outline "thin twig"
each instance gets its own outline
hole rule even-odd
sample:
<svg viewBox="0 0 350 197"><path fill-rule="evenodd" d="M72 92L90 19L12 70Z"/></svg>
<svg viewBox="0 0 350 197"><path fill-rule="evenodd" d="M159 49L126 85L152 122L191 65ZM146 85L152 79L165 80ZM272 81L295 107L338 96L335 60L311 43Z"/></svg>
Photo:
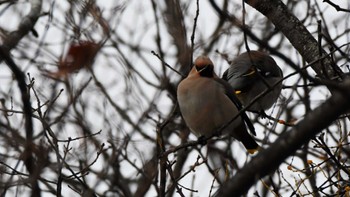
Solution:
<svg viewBox="0 0 350 197"><path fill-rule="evenodd" d="M334 3L329 0L323 0L323 2L327 3L336 9L337 11L350 12L350 10L348 9L341 8L340 6Z"/></svg>
<svg viewBox="0 0 350 197"><path fill-rule="evenodd" d="M178 71L173 68L162 59L156 52L152 51L150 52L158 58L158 59L162 61L163 64L164 62L164 65L173 71L181 76L183 77L181 78L185 78L186 76L182 74Z"/></svg>
<svg viewBox="0 0 350 197"><path fill-rule="evenodd" d="M193 58L194 44L195 36L195 32L197 27L197 23L199 14L199 0L197 0L196 3L197 8L196 11L196 15L194 19L194 23L191 37L191 54L192 52L191 58ZM193 59L191 59L191 62L193 62Z"/></svg>

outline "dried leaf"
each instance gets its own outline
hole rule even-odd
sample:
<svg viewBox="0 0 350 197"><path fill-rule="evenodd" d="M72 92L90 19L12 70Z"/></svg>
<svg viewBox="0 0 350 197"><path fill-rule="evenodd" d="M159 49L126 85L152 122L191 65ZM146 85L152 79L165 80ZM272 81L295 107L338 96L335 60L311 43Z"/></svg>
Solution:
<svg viewBox="0 0 350 197"><path fill-rule="evenodd" d="M58 71L49 75L56 77L66 76L67 75L77 71L83 68L88 68L92 66L95 57L97 53L100 48L100 45L90 41L81 41L83 42L75 43L71 44L67 53L64 58L59 61L58 67Z"/></svg>

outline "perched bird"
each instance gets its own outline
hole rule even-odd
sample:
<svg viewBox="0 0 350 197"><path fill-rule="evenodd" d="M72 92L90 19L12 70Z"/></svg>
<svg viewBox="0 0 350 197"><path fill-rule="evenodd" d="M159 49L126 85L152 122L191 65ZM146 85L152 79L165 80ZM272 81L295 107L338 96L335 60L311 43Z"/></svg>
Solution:
<svg viewBox="0 0 350 197"><path fill-rule="evenodd" d="M264 110L268 109L275 103L279 96L282 88L282 83L278 83L275 87L274 84L283 78L283 74L281 70L272 57L265 53L257 51L250 51L241 54L233 60L230 66L224 73L222 78L227 81L233 88L237 96L244 106L248 105L257 97L262 93L267 90L269 90L269 92L252 104L247 110L252 111L265 114Z"/></svg>
<svg viewBox="0 0 350 197"><path fill-rule="evenodd" d="M255 136L254 127L245 113L242 114L234 120L233 119L242 107L238 99L235 97L234 90L227 82L217 76L214 71L214 66L211 60L208 57L200 56L195 60L194 65L186 79L181 81L178 87L177 92L178 101L181 113L187 125L193 133L199 136L211 137L213 135L228 134L233 137L242 142L249 153L253 153L257 150L258 145L253 138L247 131L245 122Z"/></svg>

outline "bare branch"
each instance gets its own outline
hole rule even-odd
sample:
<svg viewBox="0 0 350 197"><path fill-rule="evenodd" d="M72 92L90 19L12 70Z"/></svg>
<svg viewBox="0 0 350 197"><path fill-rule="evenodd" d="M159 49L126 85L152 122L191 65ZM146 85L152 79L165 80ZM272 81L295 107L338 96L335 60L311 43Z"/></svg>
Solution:
<svg viewBox="0 0 350 197"><path fill-rule="evenodd" d="M34 31L34 26L36 23L41 14L42 2L42 0L31 0L31 9L27 16L24 17L18 27L16 31L10 33L3 44L3 46L5 49L10 51L12 48L16 47L16 46L21 39L29 33L29 32Z"/></svg>
<svg viewBox="0 0 350 197"><path fill-rule="evenodd" d="M342 114L350 108L350 103L348 102L350 98L350 80L346 80L344 84L340 84L342 91L338 91L323 104L311 112L291 130L285 133L276 141L266 149L262 151L239 171L228 183L221 188L217 194L217 196L230 196L234 194L238 196L244 195L257 180L275 171L284 160L320 132L328 126Z"/></svg>
<svg viewBox="0 0 350 197"><path fill-rule="evenodd" d="M350 12L350 10L349 9L345 9L336 4L329 0L324 0L322 1L327 3L336 9L337 11Z"/></svg>

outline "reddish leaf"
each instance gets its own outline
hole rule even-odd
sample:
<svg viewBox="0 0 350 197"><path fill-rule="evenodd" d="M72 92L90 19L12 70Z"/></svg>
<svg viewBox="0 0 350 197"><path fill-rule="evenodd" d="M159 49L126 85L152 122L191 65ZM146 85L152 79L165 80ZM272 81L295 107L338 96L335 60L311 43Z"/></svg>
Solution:
<svg viewBox="0 0 350 197"><path fill-rule="evenodd" d="M67 53L65 57L59 61L58 67L58 71L54 73L52 73L52 76L57 77L64 76L71 73L79 70L83 68L87 68L91 67L92 64L97 53L100 48L100 45L90 41L81 41L83 42L75 43L71 44Z"/></svg>

